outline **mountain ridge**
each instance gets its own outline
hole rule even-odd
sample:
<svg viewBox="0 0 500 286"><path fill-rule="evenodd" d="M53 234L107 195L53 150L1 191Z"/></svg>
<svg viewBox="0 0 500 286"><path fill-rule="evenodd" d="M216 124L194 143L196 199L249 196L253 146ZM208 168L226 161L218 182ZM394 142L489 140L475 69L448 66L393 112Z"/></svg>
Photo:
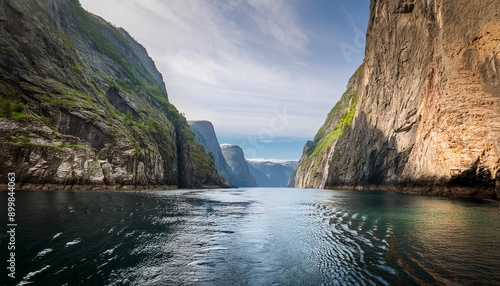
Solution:
<svg viewBox="0 0 500 286"><path fill-rule="evenodd" d="M292 177L296 169L297 161L289 160L278 160L278 162L273 162L268 160L264 160L246 159L250 167L250 171L256 180L257 187L289 187L290 178Z"/></svg>

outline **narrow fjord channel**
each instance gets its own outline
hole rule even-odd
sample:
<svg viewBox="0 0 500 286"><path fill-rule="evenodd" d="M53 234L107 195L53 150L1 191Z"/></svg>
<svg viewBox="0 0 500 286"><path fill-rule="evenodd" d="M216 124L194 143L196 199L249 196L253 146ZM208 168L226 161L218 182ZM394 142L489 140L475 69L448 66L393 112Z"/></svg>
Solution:
<svg viewBox="0 0 500 286"><path fill-rule="evenodd" d="M498 285L500 281L500 219L498 202L465 200L407 195L384 192L360 192L263 188L122 192L18 192L17 265L17 283L39 285L337 285ZM1 249L2 257L6 257L6 249Z"/></svg>

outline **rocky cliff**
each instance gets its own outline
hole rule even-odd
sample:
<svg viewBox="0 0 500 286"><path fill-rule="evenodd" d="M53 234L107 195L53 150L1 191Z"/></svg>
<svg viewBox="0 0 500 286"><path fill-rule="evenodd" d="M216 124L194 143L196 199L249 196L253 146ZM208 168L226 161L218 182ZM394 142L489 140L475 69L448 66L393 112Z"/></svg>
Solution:
<svg viewBox="0 0 500 286"><path fill-rule="evenodd" d="M500 15L498 1L434 0L421 1L403 0L396 1L372 0L371 4L364 63L359 75L357 89L358 100L352 125L346 128L334 147L326 174L325 188L383 188L406 192L454 196L493 198L500 196Z"/></svg>
<svg viewBox="0 0 500 286"><path fill-rule="evenodd" d="M188 121L190 127L194 134L194 138L196 142L200 143L208 153L212 156L215 163L216 167L219 172L226 180L232 187L237 187L237 179L231 168L226 161L223 155L213 126L211 122L207 121Z"/></svg>
<svg viewBox="0 0 500 286"><path fill-rule="evenodd" d="M223 186L224 180L218 175L213 162L202 146L194 142L193 136L185 119L168 100L166 88L161 75L143 47L132 39L124 30L113 27L102 19L83 10L77 0L28 0L24 1L4 0L0 2L0 140L0 173L15 172L18 184L24 184L24 189L99 188L113 189L122 187L139 188L157 186L188 187L192 188L207 185Z"/></svg>
<svg viewBox="0 0 500 286"><path fill-rule="evenodd" d="M249 165L245 159L243 151L239 146L226 144L223 144L220 146L224 157L236 176L237 180L237 187L255 187L257 186L255 178L251 174L249 169Z"/></svg>

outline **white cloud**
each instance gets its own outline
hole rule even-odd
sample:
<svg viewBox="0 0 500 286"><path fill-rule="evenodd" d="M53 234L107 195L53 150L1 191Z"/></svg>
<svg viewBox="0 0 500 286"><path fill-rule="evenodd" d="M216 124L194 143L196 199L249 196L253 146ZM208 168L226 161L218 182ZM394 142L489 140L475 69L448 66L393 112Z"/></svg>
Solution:
<svg viewBox="0 0 500 286"><path fill-rule="evenodd" d="M181 52L165 59L166 63L170 67L171 71L175 76L186 77L206 84L213 85L217 83L216 73L222 69L222 67L213 61L208 58L203 58L196 54L190 54Z"/></svg>

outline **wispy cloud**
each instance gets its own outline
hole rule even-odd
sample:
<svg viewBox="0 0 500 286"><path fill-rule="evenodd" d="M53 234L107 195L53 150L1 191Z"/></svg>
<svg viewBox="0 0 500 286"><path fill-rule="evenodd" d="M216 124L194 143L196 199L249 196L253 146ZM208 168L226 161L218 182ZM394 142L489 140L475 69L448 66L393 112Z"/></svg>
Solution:
<svg viewBox="0 0 500 286"><path fill-rule="evenodd" d="M284 48L284 50L290 50L293 52L308 53L307 49L308 37L298 23L297 17L294 10L283 0L276 0L272 1L264 0L251 0L248 2L255 10L255 15L254 20L262 31L266 34L271 36L281 44L280 48Z"/></svg>
<svg viewBox="0 0 500 286"><path fill-rule="evenodd" d="M359 62L354 62L348 70L336 68L344 65L336 63L345 61L342 54L331 49L343 39L332 38L330 29L342 15L339 8L337 17L325 13L321 21L315 22L316 15L306 15L304 9L317 4L321 1L244 0L80 0L85 7L116 25L123 27L136 39L145 46L163 75L169 92L169 98L188 119L204 119L212 121L219 133L257 136L263 130L268 129L277 111L286 107L288 113L293 115L286 126L273 133L276 137L285 136L312 137L323 122L328 112L343 92L350 73L356 69ZM339 29L351 30L353 17L347 17ZM330 26L322 26L325 20ZM352 34L346 41L352 41Z"/></svg>

